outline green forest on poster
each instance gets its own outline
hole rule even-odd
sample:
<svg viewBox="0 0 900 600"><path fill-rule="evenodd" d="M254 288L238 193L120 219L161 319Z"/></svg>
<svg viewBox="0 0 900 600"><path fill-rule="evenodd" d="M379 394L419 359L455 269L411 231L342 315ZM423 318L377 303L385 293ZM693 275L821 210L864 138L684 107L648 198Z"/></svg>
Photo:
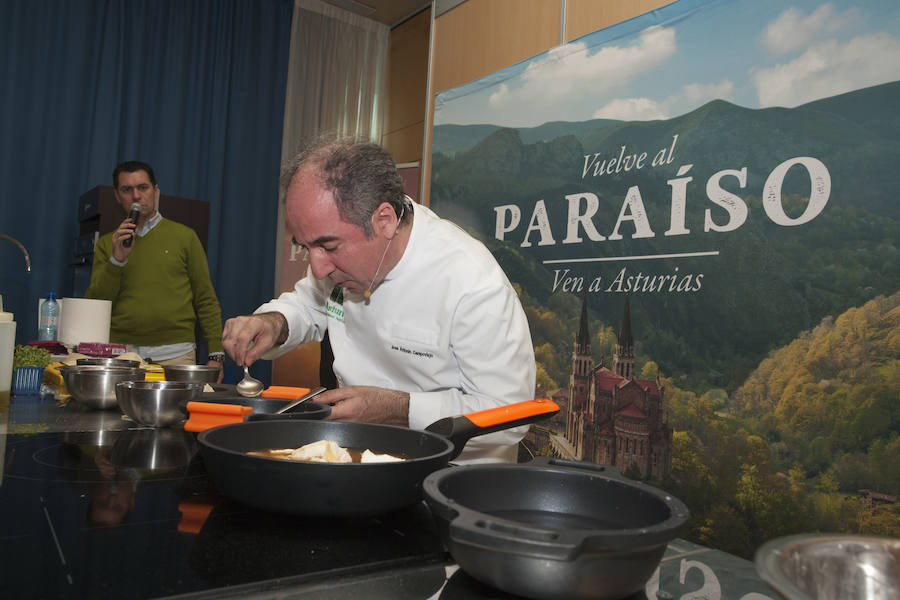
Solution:
<svg viewBox="0 0 900 600"><path fill-rule="evenodd" d="M687 539L747 557L766 539L798 532L841 531L900 536L900 248L900 112L900 8L891 2L801 2L680 0L657 11L589 35L437 97L433 137L431 205L440 215L458 223L489 246L518 290L529 318L538 366L538 386L544 394L567 394L582 303L586 302L593 364L610 368L627 296L636 354L636 378L659 383L672 436L671 470L659 484L685 501L693 512Z"/></svg>

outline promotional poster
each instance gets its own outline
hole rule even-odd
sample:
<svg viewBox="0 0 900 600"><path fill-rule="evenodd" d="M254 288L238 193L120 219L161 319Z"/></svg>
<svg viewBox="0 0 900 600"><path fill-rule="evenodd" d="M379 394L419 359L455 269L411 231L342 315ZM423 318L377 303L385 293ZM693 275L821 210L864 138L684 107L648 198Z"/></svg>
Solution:
<svg viewBox="0 0 900 600"><path fill-rule="evenodd" d="M430 199L432 208L485 242L518 290L529 319L538 366L538 394L554 398L563 408L552 424L534 428L528 439L532 452L617 466L626 475L656 483L684 500L693 514L684 538L749 559L764 540L799 532L834 531L900 536L900 306L900 165L900 5L887 1L680 0L658 10L598 31L436 97Z"/></svg>

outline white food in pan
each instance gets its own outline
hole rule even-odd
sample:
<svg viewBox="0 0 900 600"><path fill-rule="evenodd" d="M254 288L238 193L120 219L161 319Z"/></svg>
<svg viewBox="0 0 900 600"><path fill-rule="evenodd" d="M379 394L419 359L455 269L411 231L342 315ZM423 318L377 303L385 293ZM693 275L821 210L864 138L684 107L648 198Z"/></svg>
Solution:
<svg viewBox="0 0 900 600"><path fill-rule="evenodd" d="M362 454L360 463L375 463L396 462L404 460L399 457L388 454L377 454L367 449Z"/></svg>
<svg viewBox="0 0 900 600"><path fill-rule="evenodd" d="M341 463L353 462L350 454L346 449L339 446L334 442L329 440L321 440L313 443L308 444L294 450L290 457L291 460L318 462Z"/></svg>
<svg viewBox="0 0 900 600"><path fill-rule="evenodd" d="M336 463L349 463L354 461L350 452L333 441L327 440L321 440L296 448L271 449L264 452L251 452L254 454L298 461ZM402 461L402 458L388 454L377 454L366 448L361 454L359 463L382 463Z"/></svg>

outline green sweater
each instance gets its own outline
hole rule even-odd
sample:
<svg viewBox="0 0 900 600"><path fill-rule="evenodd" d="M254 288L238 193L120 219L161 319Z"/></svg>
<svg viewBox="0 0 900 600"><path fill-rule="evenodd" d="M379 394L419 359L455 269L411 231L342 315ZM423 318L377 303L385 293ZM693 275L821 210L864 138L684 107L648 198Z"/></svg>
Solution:
<svg viewBox="0 0 900 600"><path fill-rule="evenodd" d="M110 261L112 249L112 232L102 236L96 244L90 284L85 294L86 298L112 300L110 343L152 346L195 341L195 329L198 318L210 352L222 352L221 310L211 282L205 252L195 232L185 225L164 218L144 236L136 237L125 266L119 267Z"/></svg>

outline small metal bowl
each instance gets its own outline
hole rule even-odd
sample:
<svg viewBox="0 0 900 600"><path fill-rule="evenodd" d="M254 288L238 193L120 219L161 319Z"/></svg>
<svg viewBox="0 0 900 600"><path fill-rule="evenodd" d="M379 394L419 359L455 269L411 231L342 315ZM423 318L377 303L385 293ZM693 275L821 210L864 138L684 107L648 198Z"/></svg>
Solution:
<svg viewBox="0 0 900 600"><path fill-rule="evenodd" d="M137 381L144 380L146 373L145 369L95 365L80 365L68 366L64 365L58 368L69 394L78 402L92 408L99 409L109 409L114 408L118 405L115 388L116 384L123 381Z"/></svg>
<svg viewBox="0 0 900 600"><path fill-rule="evenodd" d="M760 577L789 600L841 600L849 598L864 600L896 600L900 584L900 539L877 536L826 534L805 534L776 538L765 543L757 551L753 560Z"/></svg>
<svg viewBox="0 0 900 600"><path fill-rule="evenodd" d="M116 358L98 358L81 358L76 360L76 365L89 365L112 366L132 368L136 368L140 366L141 362L137 360L122 359Z"/></svg>
<svg viewBox="0 0 900 600"><path fill-rule="evenodd" d="M220 368L206 365L170 365L163 367L166 380L171 381L201 383L216 383Z"/></svg>
<svg viewBox="0 0 900 600"><path fill-rule="evenodd" d="M167 381L124 381L116 385L115 390L119 405L124 414L139 424L156 427L166 427L185 421L187 414L184 407L200 393L203 387L202 383Z"/></svg>

